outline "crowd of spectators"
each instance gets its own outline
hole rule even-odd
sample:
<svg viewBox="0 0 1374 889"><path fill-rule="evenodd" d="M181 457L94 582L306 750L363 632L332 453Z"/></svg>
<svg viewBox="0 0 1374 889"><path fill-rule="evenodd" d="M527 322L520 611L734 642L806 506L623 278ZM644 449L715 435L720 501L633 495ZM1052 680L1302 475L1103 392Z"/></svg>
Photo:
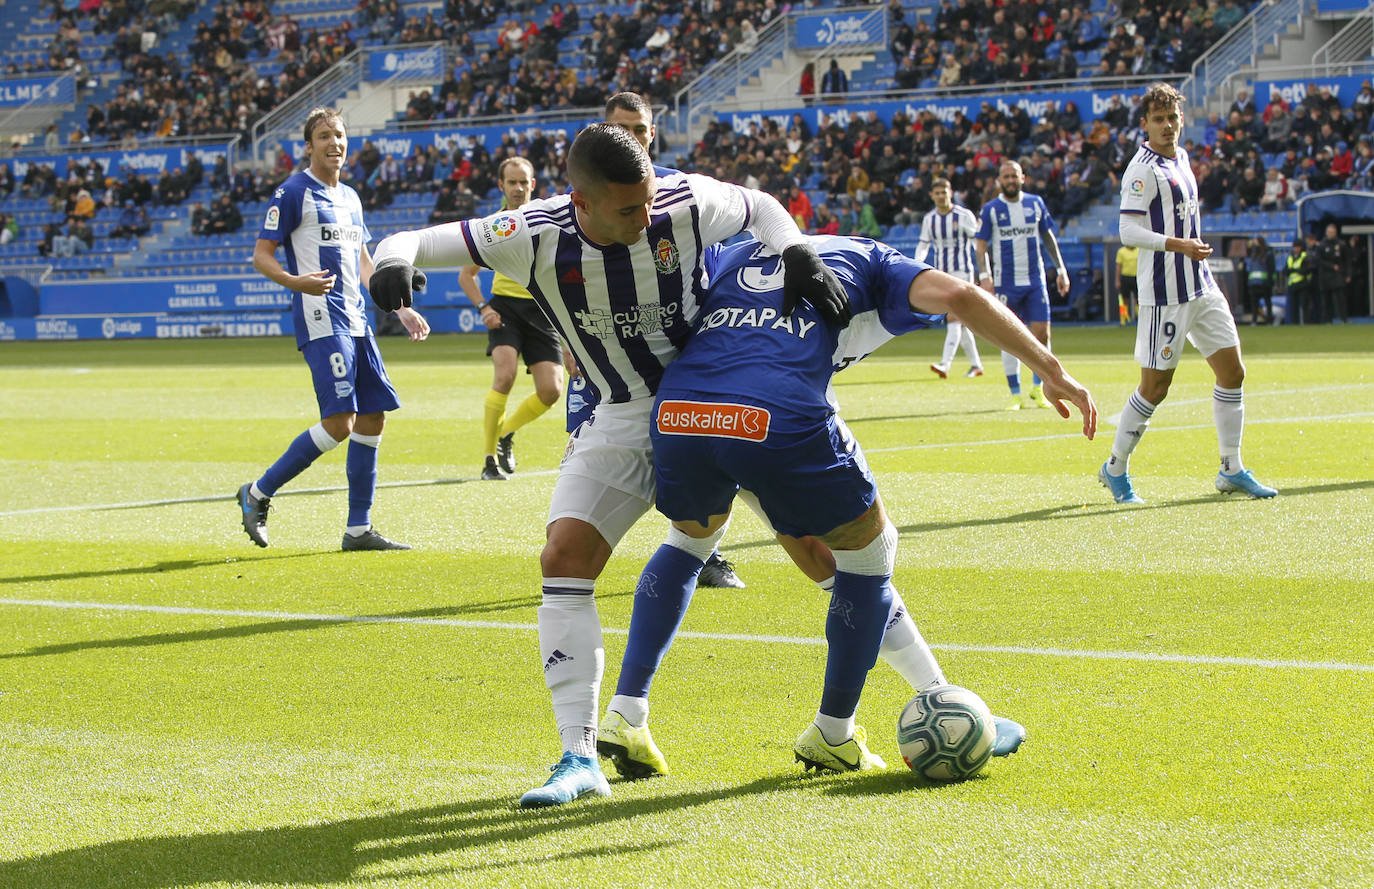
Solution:
<svg viewBox="0 0 1374 889"><path fill-rule="evenodd" d="M895 21L889 46L896 68L893 82L898 89L979 85L1093 77L1158 76L1187 72L1195 60L1247 13L1237 0L1182 0L1167 4L1123 0L1109 16L1096 15L1086 4L1060 0L942 0L932 22ZM1095 54L1098 63L1086 70L1080 70L1078 53Z"/></svg>
<svg viewBox="0 0 1374 889"><path fill-rule="evenodd" d="M1287 210L1305 193L1338 188L1374 189L1374 85L1367 79L1346 108L1327 86L1308 85L1303 99L1292 106L1276 92L1261 109L1243 89L1225 115L1210 114L1200 144L1190 147L1204 208L1210 211Z"/></svg>

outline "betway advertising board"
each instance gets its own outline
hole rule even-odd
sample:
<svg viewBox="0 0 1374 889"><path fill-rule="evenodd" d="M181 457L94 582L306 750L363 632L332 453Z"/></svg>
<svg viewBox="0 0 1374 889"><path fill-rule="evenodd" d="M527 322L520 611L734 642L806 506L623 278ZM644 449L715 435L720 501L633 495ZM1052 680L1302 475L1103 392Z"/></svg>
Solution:
<svg viewBox="0 0 1374 889"><path fill-rule="evenodd" d="M0 160L0 163L10 167L16 181L23 179L32 165L41 164L52 168L58 177L66 177L69 159L86 163L93 159L99 164L106 175L121 178L130 172L142 173L155 180L162 174L179 168L184 169L192 154L197 155L208 172L219 158L228 156L228 144L207 146L158 148L144 147L132 151L100 150L60 155L23 155Z"/></svg>
<svg viewBox="0 0 1374 889"><path fill-rule="evenodd" d="M1030 92L998 95L990 98L986 94L915 101L904 100L864 102L848 101L842 105L821 103L761 112L735 112L719 115L719 119L729 122L735 132L747 132L751 125L761 125L768 120L776 121L784 130L795 113L799 114L815 131L832 121L845 128L855 116L864 116L872 109L884 123L890 124L894 115L903 113L913 120L920 113L930 111L939 121L952 122L961 111L972 120L980 112L982 103L988 101L1001 111L1009 113L1017 104L1024 109L1032 121L1060 109L1067 102L1074 102L1083 121L1096 120L1111 108L1114 97L1129 111L1135 92L1096 90L1075 90L1058 92Z"/></svg>

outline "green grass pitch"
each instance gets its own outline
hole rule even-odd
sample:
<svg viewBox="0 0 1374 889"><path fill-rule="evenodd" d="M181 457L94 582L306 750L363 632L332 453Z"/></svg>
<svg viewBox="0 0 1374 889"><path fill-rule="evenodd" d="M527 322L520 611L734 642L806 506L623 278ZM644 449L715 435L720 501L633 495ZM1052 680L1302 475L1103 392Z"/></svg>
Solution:
<svg viewBox="0 0 1374 889"><path fill-rule="evenodd" d="M1187 887L1374 887L1374 352L1370 327L1242 329L1249 369L1244 460L1282 494L1270 502L1217 496L1210 372L1191 349L1131 466L1145 507L1115 506L1094 479L1114 430L1090 443L1050 411L1009 412L996 354L985 348L987 377L938 381L928 370L943 334L908 335L836 379L844 414L866 450L901 538L896 582L950 677L1029 728L1027 745L965 785L917 788L896 752L895 719L911 692L880 662L858 712L888 771L848 776L804 776L789 748L819 702L825 601L741 510L724 546L749 588L700 591L654 689L652 727L675 772L654 782L613 782L613 798L529 813L514 806L559 754L534 633L545 512L563 442L561 407L516 435L520 472L507 483L479 483L481 398L491 379L480 337L441 336L420 345L389 338L382 345L404 403L384 433L375 521L381 532L416 545L413 553L339 553L346 504L342 449L326 456L274 500L267 551L243 536L232 497L314 419L307 373L289 340L3 344L0 355L0 887L19 889L198 887ZM1096 396L1104 417L1119 411L1136 380L1131 329L1058 329L1055 350ZM614 686L637 573L667 527L655 513L630 532L597 587L608 657L603 706Z"/></svg>

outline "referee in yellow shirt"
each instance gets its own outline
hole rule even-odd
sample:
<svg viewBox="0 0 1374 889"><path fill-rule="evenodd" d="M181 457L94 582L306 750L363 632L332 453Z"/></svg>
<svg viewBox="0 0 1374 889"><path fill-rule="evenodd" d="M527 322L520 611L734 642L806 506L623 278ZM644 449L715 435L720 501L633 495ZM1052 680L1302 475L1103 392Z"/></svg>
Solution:
<svg viewBox="0 0 1374 889"><path fill-rule="evenodd" d="M1139 249L1122 244L1116 251L1115 260L1116 273L1115 280L1118 300L1120 324L1124 325L1136 318L1138 310L1138 300L1137 277Z"/></svg>
<svg viewBox="0 0 1374 889"><path fill-rule="evenodd" d="M503 480L517 468L512 444L515 431L547 411L561 397L564 383L561 340L527 290L506 276L494 271L491 301L484 301L476 278L480 268L473 264L460 270L459 284L477 310L488 332L488 353L495 367L492 387L485 397L483 426L485 461L481 476L482 480ZM524 158L512 157L503 161L498 170L499 187L504 196L506 209L517 209L533 196L534 168ZM524 398L510 416L505 413L521 355L535 383L535 392Z"/></svg>

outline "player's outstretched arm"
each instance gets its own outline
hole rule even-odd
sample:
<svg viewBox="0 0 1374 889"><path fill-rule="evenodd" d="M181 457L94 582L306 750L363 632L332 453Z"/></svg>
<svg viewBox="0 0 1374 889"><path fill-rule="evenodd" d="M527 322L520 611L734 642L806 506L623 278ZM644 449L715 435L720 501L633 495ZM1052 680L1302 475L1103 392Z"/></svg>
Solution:
<svg viewBox="0 0 1374 889"><path fill-rule="evenodd" d="M416 267L472 265L474 259L468 250L461 223L445 223L425 229L399 232L387 237L379 244L375 258L375 269L368 287L374 301L384 312L411 306L414 292L424 287L427 279Z"/></svg>
<svg viewBox="0 0 1374 889"><path fill-rule="evenodd" d="M781 255L784 261L784 280L782 314L789 315L801 300L808 302L830 323L842 327L847 326L852 314L847 294L832 271L822 262L817 252L791 216L776 198L763 192L749 191L754 210L749 231L768 247Z"/></svg>
<svg viewBox="0 0 1374 889"><path fill-rule="evenodd" d="M1083 417L1083 434L1090 439L1094 438L1097 427L1097 409L1089 391L1068 374L1055 356L1039 342L1008 308L981 289L944 273L931 270L922 272L913 280L909 292L909 302L916 311L938 314L954 314L976 335L989 341L995 346L1016 356L1042 378L1044 394L1060 415L1067 418L1071 413L1065 401L1077 407Z"/></svg>

